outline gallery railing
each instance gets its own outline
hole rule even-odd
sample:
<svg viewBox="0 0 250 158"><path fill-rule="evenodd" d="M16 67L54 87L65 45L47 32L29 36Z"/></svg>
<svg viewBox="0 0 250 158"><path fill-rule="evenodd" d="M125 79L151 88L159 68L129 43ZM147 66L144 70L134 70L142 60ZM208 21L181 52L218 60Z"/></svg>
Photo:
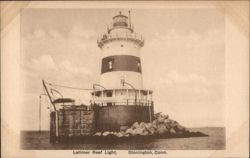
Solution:
<svg viewBox="0 0 250 158"><path fill-rule="evenodd" d="M145 45L144 44L144 40L142 36L136 33L113 33L111 34L106 34L100 35L102 36L98 38L97 42L99 47L102 47L104 43L110 42L110 41L123 39L127 40L131 40L137 43L141 46Z"/></svg>

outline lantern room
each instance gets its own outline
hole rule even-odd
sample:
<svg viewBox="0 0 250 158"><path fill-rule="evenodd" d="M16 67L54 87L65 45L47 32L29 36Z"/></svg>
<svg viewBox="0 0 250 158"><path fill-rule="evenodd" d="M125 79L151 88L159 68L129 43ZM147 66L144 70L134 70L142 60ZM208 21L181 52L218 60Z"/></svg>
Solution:
<svg viewBox="0 0 250 158"><path fill-rule="evenodd" d="M128 17L124 15L120 14L122 13L120 11L119 14L113 17L113 27L128 27Z"/></svg>

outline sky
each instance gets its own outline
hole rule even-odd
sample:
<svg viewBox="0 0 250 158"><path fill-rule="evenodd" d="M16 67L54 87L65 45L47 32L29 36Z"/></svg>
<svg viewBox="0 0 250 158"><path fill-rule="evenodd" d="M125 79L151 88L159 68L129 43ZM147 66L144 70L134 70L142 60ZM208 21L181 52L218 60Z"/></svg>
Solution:
<svg viewBox="0 0 250 158"><path fill-rule="evenodd" d="M171 8L167 9L131 9L131 20L134 26L135 31L143 36L145 40L145 44L141 51L141 57L143 76L143 82L144 88L153 90L153 95L155 112L161 112L167 114L173 119L187 127L224 126L224 117L225 107L224 103L225 63L225 31L225 22L223 10L209 9L198 9ZM23 117L22 130L38 130L39 95L44 93L41 80L62 85L83 88L92 88L92 84L99 82L100 73L101 51L97 45L97 39L102 33L106 32L107 25L111 23L113 17L121 10L126 15L129 9L23 9L21 16L21 65L22 89L23 99L21 104ZM64 94L62 95L74 97L78 102L89 103L90 95L89 91L68 90L63 88L55 88ZM49 109L47 109L49 102L45 97L42 97L42 130L49 130Z"/></svg>

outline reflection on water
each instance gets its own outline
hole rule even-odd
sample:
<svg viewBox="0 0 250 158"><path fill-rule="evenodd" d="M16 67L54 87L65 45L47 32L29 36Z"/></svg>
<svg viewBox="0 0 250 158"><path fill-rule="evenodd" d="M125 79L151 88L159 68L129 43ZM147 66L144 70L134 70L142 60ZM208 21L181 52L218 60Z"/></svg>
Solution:
<svg viewBox="0 0 250 158"><path fill-rule="evenodd" d="M151 150L156 149L179 150L220 150L225 149L225 128L217 127L207 127L205 128L194 128L189 130L193 131L197 131L210 135L207 137L203 137L181 138L159 139L142 139L136 140L132 139L127 141L119 142L111 142L113 143L102 141L98 142L86 143L82 139L83 143L64 143L50 144L49 139L49 131L44 131L40 133L36 131L22 131L21 136L22 134L22 140L21 144L22 144L21 148L27 150L41 150L70 149L106 149L129 150L136 149L138 150L143 149L147 149Z"/></svg>

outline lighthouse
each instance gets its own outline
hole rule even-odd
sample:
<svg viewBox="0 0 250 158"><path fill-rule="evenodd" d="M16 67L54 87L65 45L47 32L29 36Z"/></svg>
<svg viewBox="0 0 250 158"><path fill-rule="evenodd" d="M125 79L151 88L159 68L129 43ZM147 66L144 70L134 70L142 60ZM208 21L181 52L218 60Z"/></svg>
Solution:
<svg viewBox="0 0 250 158"><path fill-rule="evenodd" d="M97 40L98 47L101 49L101 67L100 82L93 85L93 90L92 94L91 105L97 107L96 124L100 131L111 130L119 130L125 126L129 126L135 122L148 122L152 120L153 112L153 108L152 91L143 88L142 66L140 56L140 50L144 45L144 40L142 36L134 31L131 21L130 11L127 16L119 12L116 16L112 17L112 25L107 27L106 33L102 34Z"/></svg>

